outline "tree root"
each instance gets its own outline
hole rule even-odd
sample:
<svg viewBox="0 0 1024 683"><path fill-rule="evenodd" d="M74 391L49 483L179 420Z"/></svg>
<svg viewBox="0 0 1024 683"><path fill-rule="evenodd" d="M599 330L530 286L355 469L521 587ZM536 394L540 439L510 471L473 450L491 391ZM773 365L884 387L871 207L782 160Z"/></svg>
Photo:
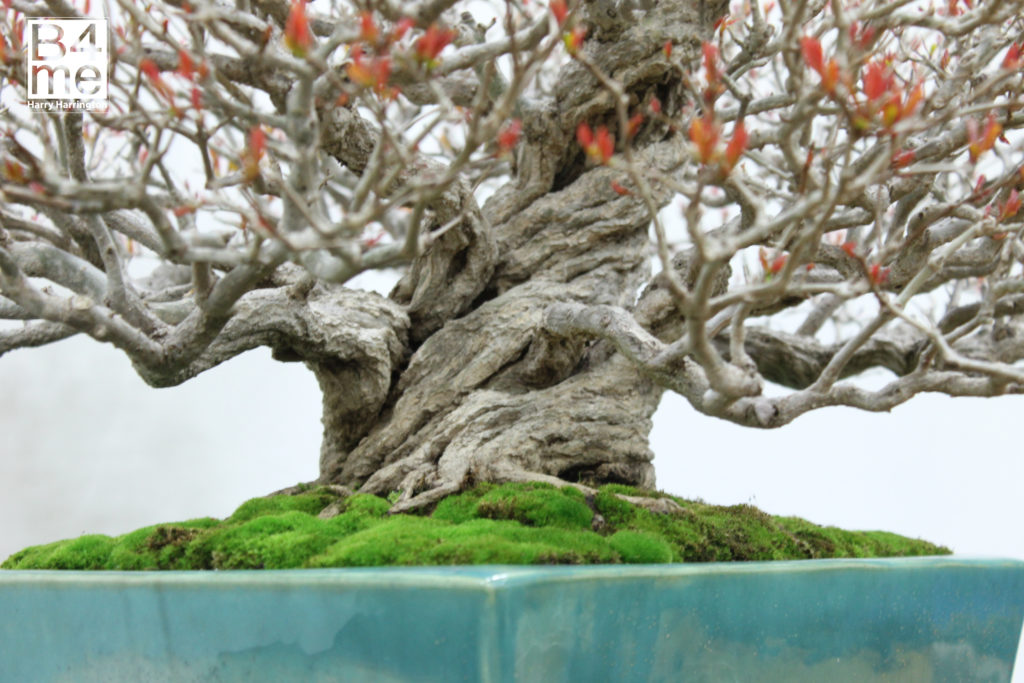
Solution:
<svg viewBox="0 0 1024 683"><path fill-rule="evenodd" d="M447 482L414 495L408 495L404 492L397 502L389 510L387 514L413 513L436 503L446 496L454 494L466 488L465 482ZM599 493L597 489L578 483L569 482L555 476L519 470L504 472L501 476L488 479L494 483L547 483L559 488L568 486L576 489L591 499ZM670 498L652 498L615 493L615 497L645 509L653 513L673 515L685 513L685 509Z"/></svg>
<svg viewBox="0 0 1024 683"><path fill-rule="evenodd" d="M315 480L311 482L303 483L277 490L261 497L266 498L283 495L298 495L318 489L327 489L341 498L346 498L353 495L354 491L350 488L342 485L332 484L321 484Z"/></svg>

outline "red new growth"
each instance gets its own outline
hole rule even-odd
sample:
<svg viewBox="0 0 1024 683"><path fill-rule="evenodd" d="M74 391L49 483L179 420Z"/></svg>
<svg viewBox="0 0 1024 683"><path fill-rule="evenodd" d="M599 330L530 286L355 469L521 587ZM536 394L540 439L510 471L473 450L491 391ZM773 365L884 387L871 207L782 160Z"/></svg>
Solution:
<svg viewBox="0 0 1024 683"><path fill-rule="evenodd" d="M266 147L266 135L260 126L254 126L250 129L249 138L250 148L255 159L258 160L262 158L265 153Z"/></svg>
<svg viewBox="0 0 1024 683"><path fill-rule="evenodd" d="M805 63L811 68L820 74L824 72L824 63L822 45L818 39L811 37L803 37L801 40L801 49Z"/></svg>
<svg viewBox="0 0 1024 683"><path fill-rule="evenodd" d="M696 145L699 157L702 163L707 164L713 159L719 137L718 126L708 113L701 117L695 117L692 121L689 130L690 139Z"/></svg>
<svg viewBox="0 0 1024 683"><path fill-rule="evenodd" d="M150 58L143 58L138 65L139 68L150 80L155 82L160 80L160 71L157 65Z"/></svg>
<svg viewBox="0 0 1024 683"><path fill-rule="evenodd" d="M636 113L629 119L627 129L627 137L630 139L636 135L643 123L644 118L642 113Z"/></svg>
<svg viewBox="0 0 1024 683"><path fill-rule="evenodd" d="M520 119L513 119L502 129L497 138L499 154L503 154L511 151L516 145L519 139L522 128L522 123Z"/></svg>
<svg viewBox="0 0 1024 683"><path fill-rule="evenodd" d="M849 33L850 39L862 50L868 49L873 41L875 36L875 31L874 27L868 25L862 26L856 21L850 24Z"/></svg>
<svg viewBox="0 0 1024 683"><path fill-rule="evenodd" d="M374 21L372 12L368 11L364 11L359 14L360 22L360 40L368 44L372 45L376 43L379 36L379 31Z"/></svg>
<svg viewBox="0 0 1024 683"><path fill-rule="evenodd" d="M1002 126L996 121L994 113L990 112L986 119L984 130L979 131L978 123L975 119L969 118L966 123L966 129L968 141L968 148L971 162L976 162L982 154L991 149L1002 132Z"/></svg>
<svg viewBox="0 0 1024 683"><path fill-rule="evenodd" d="M188 52L184 49L180 49L178 54L179 58L179 65L177 71L178 74L189 80L193 80L195 73L195 65Z"/></svg>
<svg viewBox="0 0 1024 683"><path fill-rule="evenodd" d="M614 153L615 142L610 135L606 127L600 126L596 133L596 142L598 153L601 163L606 164L612 157Z"/></svg>
<svg viewBox="0 0 1024 683"><path fill-rule="evenodd" d="M445 47L452 42L455 36L454 31L439 29L436 24L432 24L423 35L415 42L415 51L417 60L424 64L428 69L436 67L439 62L438 57Z"/></svg>
<svg viewBox="0 0 1024 683"><path fill-rule="evenodd" d="M382 56L374 57L368 64L364 56L362 46L357 44L350 53L351 62L347 66L346 72L350 80L364 87L372 88L379 94L386 94L391 71L391 61L389 56Z"/></svg>
<svg viewBox="0 0 1024 683"><path fill-rule="evenodd" d="M1001 206L999 219L1000 221L1015 216L1018 212L1021 206L1021 200L1017 190L1013 189L1010 193L1008 198L1005 203Z"/></svg>
<svg viewBox="0 0 1024 683"><path fill-rule="evenodd" d="M915 154L914 150L899 150L893 154L891 161L892 168L902 168L912 163L915 159Z"/></svg>
<svg viewBox="0 0 1024 683"><path fill-rule="evenodd" d="M312 36L307 18L305 0L293 0L286 22L284 37L285 44L293 54L300 57L305 55L312 44Z"/></svg>
<svg viewBox="0 0 1024 683"><path fill-rule="evenodd" d="M770 266L770 273L773 275L778 274L785 266L787 262L788 258L788 254L780 254L773 260Z"/></svg>
<svg viewBox="0 0 1024 683"><path fill-rule="evenodd" d="M549 8L556 20L559 27L563 26L566 20L568 13L568 8L565 0L550 0Z"/></svg>
<svg viewBox="0 0 1024 683"><path fill-rule="evenodd" d="M392 35L392 40L396 41L401 40L410 29L415 25L415 21L408 17L403 17L395 26Z"/></svg>
<svg viewBox="0 0 1024 683"><path fill-rule="evenodd" d="M149 79L154 88L165 98L170 101L173 100L173 91L163 80L161 76L159 67L150 58L144 58L139 62L138 67L143 74Z"/></svg>
<svg viewBox="0 0 1024 683"><path fill-rule="evenodd" d="M822 46L819 40L813 37L803 37L801 41L801 49L806 64L820 75L823 89L831 95L839 81L839 66L835 59L829 59L827 64L824 60Z"/></svg>
<svg viewBox="0 0 1024 683"><path fill-rule="evenodd" d="M977 200L985 199L991 193L991 189L986 189L986 184L987 180L986 176L982 174L977 178L975 186L973 190L973 198Z"/></svg>
<svg viewBox="0 0 1024 683"><path fill-rule="evenodd" d="M856 258L857 256L856 250L857 246L855 242L851 241L847 241L842 244L841 248L846 254L852 258Z"/></svg>
<svg viewBox="0 0 1024 683"><path fill-rule="evenodd" d="M586 34L586 29L582 26L576 26L572 32L567 32L563 34L563 42L569 55L575 55L583 44Z"/></svg>
<svg viewBox="0 0 1024 683"><path fill-rule="evenodd" d="M719 78L719 72L717 66L717 60L718 50L716 46L709 42L702 43L703 61L709 83L715 83Z"/></svg>
<svg viewBox="0 0 1024 683"><path fill-rule="evenodd" d="M589 125L582 121L577 127L576 136L578 143L585 149L586 149L593 144L593 132Z"/></svg>
<svg viewBox="0 0 1024 683"><path fill-rule="evenodd" d="M581 122L577 128L577 140L590 159L606 165L613 155L615 143L605 126L599 126L595 133L586 122Z"/></svg>
<svg viewBox="0 0 1024 683"><path fill-rule="evenodd" d="M671 58L673 47L671 40L667 40L663 46L663 51L664 55L667 59Z"/></svg>
<svg viewBox="0 0 1024 683"><path fill-rule="evenodd" d="M611 182L611 186L613 190L617 194L621 196L632 195L631 191L626 188L613 179Z"/></svg>
<svg viewBox="0 0 1024 683"><path fill-rule="evenodd" d="M243 151L242 158L242 162L244 177L250 182L259 175L259 161L264 156L266 149L266 137L265 133L260 126L256 125L251 128L248 135L249 147Z"/></svg>
<svg viewBox="0 0 1024 683"><path fill-rule="evenodd" d="M876 285L881 285L888 281L890 273L890 267L882 268L877 262L869 268L869 276L872 283Z"/></svg>
<svg viewBox="0 0 1024 683"><path fill-rule="evenodd" d="M873 61L866 66L862 78L863 90L869 101L873 102L881 98L890 88L893 84L893 78L884 65L878 61Z"/></svg>
<svg viewBox="0 0 1024 683"><path fill-rule="evenodd" d="M726 148L725 154L725 158L727 169L731 170L736 164L747 147L748 139L748 134L745 128L745 125L741 119L735 124L732 137Z"/></svg>
<svg viewBox="0 0 1024 683"><path fill-rule="evenodd" d="M1020 68L1022 64L1022 50L1021 45L1015 42L1010 47L1007 52L1001 65L1002 69L1014 70Z"/></svg>

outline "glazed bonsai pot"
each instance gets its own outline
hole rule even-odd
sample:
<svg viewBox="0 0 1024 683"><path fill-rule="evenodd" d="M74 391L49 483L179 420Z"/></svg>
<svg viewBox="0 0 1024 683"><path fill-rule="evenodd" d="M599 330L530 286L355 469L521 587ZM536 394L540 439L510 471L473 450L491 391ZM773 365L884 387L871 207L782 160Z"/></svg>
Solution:
<svg viewBox="0 0 1024 683"><path fill-rule="evenodd" d="M0 571L0 668L6 681L133 681L667 681L1009 681L1024 618L1024 561L945 558L830 560L717 564L556 567L495 566L204 572L96 572Z"/></svg>

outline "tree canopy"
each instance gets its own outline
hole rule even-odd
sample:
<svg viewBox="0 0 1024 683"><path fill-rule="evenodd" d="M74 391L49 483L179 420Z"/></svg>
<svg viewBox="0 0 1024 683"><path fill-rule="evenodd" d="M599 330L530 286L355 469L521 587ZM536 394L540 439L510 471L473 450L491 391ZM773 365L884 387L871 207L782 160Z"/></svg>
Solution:
<svg viewBox="0 0 1024 683"><path fill-rule="evenodd" d="M885 411L922 392L990 397L1024 390L1022 228L1024 31L1021 2L638 1L537 2L204 0L119 0L106 8L110 26L109 105L105 110L48 114L27 109L26 22L39 17L97 15L89 0L5 0L0 75L5 82L0 137L0 354L84 334L124 350L143 379L155 387L177 384L250 348L269 345L278 359L306 362L325 391L321 481L401 493L396 509L427 504L476 480L654 483L646 437L662 390L676 391L701 412L754 428L778 427L813 409L837 405ZM396 268L401 276L389 297L345 286L362 272ZM880 367L893 376L882 388L867 388L855 376ZM766 381L788 390L765 394Z"/></svg>

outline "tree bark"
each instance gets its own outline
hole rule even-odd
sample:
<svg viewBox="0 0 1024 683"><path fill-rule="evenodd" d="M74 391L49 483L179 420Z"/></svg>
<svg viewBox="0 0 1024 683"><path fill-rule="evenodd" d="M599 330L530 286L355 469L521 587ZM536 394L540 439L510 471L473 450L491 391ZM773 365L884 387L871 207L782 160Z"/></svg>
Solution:
<svg viewBox="0 0 1024 683"><path fill-rule="evenodd" d="M475 481L559 480L571 483L617 482L653 488L655 481L647 435L663 389L608 342L587 342L585 337L553 335L545 328L545 314L553 304L605 305L633 311L639 303L646 326L655 332L672 308L671 299L653 287L637 298L650 273L649 206L636 193L621 195L612 186L631 184L625 171L590 165L572 140L579 122L607 126L617 136L615 104L581 63L566 65L552 103L524 105L523 134L515 178L490 198L481 211L468 191L443 205L437 224L462 214L458 224L418 259L390 296L409 311L410 356L397 370L386 399L373 417L354 405L375 405L362 398L357 367L328 360L310 363L324 392L324 432L320 481L377 493L400 492L396 510L426 505ZM682 106L681 71L664 58L663 43L671 38L695 65L701 42L722 8L700 14L696 3L665 3L662 17L650 12L642 26L624 24L617 30L599 24L585 56L623 85L630 109L643 110L655 96L670 115ZM690 157L682 134L650 121L633 138L638 165L670 174ZM654 186L654 200L664 206L672 194Z"/></svg>

